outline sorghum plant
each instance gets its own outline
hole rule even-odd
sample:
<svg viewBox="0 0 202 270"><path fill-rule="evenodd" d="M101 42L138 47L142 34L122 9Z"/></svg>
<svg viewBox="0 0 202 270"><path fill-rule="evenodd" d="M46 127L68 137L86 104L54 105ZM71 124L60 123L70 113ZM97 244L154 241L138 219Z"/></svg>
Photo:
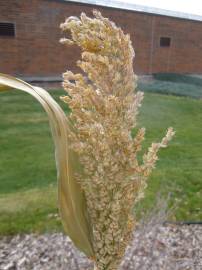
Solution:
<svg viewBox="0 0 202 270"><path fill-rule="evenodd" d="M76 44L82 49L81 60L77 62L83 73L74 74L70 71L64 72L64 88L67 92L66 96L61 97L63 101L67 103L71 111L67 118L59 106L45 90L30 85L12 77L0 74L0 90L7 88L16 88L27 92L36 97L48 114L56 149L56 161L58 173L59 201L60 211L65 230L78 248L94 261L96 270L116 270L124 254L126 247L131 239L135 224L135 219L131 212L135 204L143 197L148 178L155 165L159 148L166 147L174 133L171 127L161 142L152 144L143 156L142 162L139 161L138 157L145 134L145 128L137 129L137 114L143 98L143 92L135 92L137 80L133 70L133 62L134 54L129 35L125 35L114 23L103 17L98 11L94 11L93 20L82 13L80 18L70 16L60 27L65 31L71 31L71 39L62 38L61 42L68 45ZM133 139L130 131L135 128L136 133Z"/></svg>
<svg viewBox="0 0 202 270"><path fill-rule="evenodd" d="M138 162L137 156L144 138L145 128L140 128L133 139L131 135L131 130L136 127L138 111L143 97L143 92L135 92L137 79L133 71L133 62L134 54L129 35L125 35L114 23L103 17L98 11L94 11L95 18L91 19L82 13L80 19L76 17L70 17L61 26L63 31L71 31L72 40L63 38L61 42L68 45L75 44L82 48L81 61L76 62L85 74L74 74L70 71L65 72L63 85L68 94L61 99L68 104L71 111L70 118L74 126L69 136L72 150L77 154L85 172L77 175L77 180L80 184L86 199L88 212L93 230L93 246L95 263L98 269L117 269L133 232L135 221L131 211L135 203L143 196L148 177L155 165L157 158L157 153L160 147L166 147L168 142L174 134L173 129L169 128L167 134L160 143L153 143L143 158L143 163Z"/></svg>

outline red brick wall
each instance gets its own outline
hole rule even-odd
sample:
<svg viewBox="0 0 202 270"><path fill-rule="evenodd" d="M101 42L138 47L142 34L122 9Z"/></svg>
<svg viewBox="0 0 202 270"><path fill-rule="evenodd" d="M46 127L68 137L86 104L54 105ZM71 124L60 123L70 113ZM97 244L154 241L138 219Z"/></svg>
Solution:
<svg viewBox="0 0 202 270"><path fill-rule="evenodd" d="M67 16L77 16L84 10L89 16L94 6L53 0L34 0L30 1L24 0L8 0L6 1L0 1L0 22L14 22L16 26L16 38L10 38L0 37L0 72L17 75L36 76L58 76L67 69L75 69L75 63L79 56L79 50L71 47L65 47L58 42L63 35L59 28L60 23L64 21ZM109 8L95 7L102 12L104 16L108 17L117 23L125 32L130 33L136 55L134 63L135 71L139 74L145 74L159 72L194 73L202 73L201 49L202 39L202 22L191 21L187 20L146 14ZM160 47L159 40L161 36L167 36L171 37L171 46L168 48Z"/></svg>
<svg viewBox="0 0 202 270"><path fill-rule="evenodd" d="M154 36L152 60L152 68L151 72L160 72L164 71L166 72L189 73L202 73L202 63L200 60L201 55L202 27L202 22L191 21L187 20L173 19L173 18L153 16L153 30ZM169 48L161 47L159 45L159 40L160 36L171 36L171 45Z"/></svg>

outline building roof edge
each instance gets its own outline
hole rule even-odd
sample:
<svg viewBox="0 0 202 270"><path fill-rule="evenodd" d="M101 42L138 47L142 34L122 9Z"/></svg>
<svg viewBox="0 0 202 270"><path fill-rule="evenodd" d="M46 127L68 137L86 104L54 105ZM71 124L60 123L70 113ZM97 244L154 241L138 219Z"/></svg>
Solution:
<svg viewBox="0 0 202 270"><path fill-rule="evenodd" d="M111 0L62 0L66 2L71 2L87 4L114 8L125 10L140 12L150 14L159 15L177 18L191 20L198 21L202 21L202 16L193 14L186 13L175 11L163 9L152 7L140 5L132 3L128 3L119 1Z"/></svg>

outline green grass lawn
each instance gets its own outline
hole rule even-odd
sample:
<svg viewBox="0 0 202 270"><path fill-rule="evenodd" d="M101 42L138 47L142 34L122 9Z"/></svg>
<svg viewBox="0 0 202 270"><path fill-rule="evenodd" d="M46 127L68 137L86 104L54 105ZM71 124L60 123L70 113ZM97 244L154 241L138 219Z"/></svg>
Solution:
<svg viewBox="0 0 202 270"><path fill-rule="evenodd" d="M153 80L152 80L148 82L140 81L139 84L139 89L140 89L146 92L155 93L166 94L170 95L185 96L195 98L202 98L202 77L191 76L179 74L168 74L161 73L159 74L154 74L153 76Z"/></svg>
<svg viewBox="0 0 202 270"><path fill-rule="evenodd" d="M41 232L53 230L63 230L58 217L57 203L56 172L54 160L54 151L46 114L36 100L27 94L17 91L0 93L0 235L7 234L13 234L21 232ZM177 220L202 220L202 212L200 208L202 204L202 100L174 96L170 96L151 93L146 93L139 117L140 126L145 126L147 130L144 148L148 146L151 141L159 141L165 133L167 127L173 126L176 131L176 135L168 148L161 151L157 167L150 179L146 197L139 205L138 210L142 212L153 204L155 196L160 188L163 194L171 193L173 201L179 201L179 207L173 215ZM59 96L65 92L61 91L50 91L51 95L59 102Z"/></svg>

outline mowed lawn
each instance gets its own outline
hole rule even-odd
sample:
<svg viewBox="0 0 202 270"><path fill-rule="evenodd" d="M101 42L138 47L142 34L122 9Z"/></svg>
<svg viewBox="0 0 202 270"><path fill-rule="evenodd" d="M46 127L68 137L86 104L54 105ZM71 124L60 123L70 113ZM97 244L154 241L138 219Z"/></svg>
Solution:
<svg viewBox="0 0 202 270"><path fill-rule="evenodd" d="M27 232L41 232L53 230L61 231L62 227L58 216L57 201L57 187L56 172L54 160L54 150L46 114L39 103L29 95L18 91L0 93L0 235ZM165 133L167 127L172 126L176 130L176 135L168 148L161 150L156 168L149 180L149 185L145 198L138 206L139 212L143 212L154 204L155 197L159 190L166 197L170 193L172 202L177 202L178 206L172 218L182 221L193 221L202 220L202 212L201 208L202 202L202 100L183 97L146 93L139 117L139 126L145 126L147 131L144 149L146 149L152 141L159 141ZM67 110L65 105L58 98L65 92L56 90L49 93Z"/></svg>

